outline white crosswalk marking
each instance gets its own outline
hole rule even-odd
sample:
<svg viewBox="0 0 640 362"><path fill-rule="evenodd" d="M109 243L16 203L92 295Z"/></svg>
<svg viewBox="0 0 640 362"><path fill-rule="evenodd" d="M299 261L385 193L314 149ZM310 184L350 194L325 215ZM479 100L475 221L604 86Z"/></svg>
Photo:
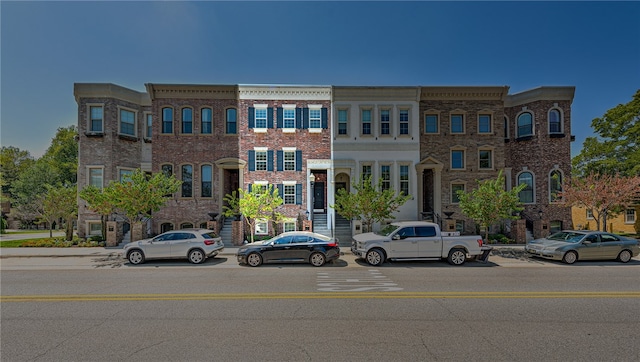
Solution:
<svg viewBox="0 0 640 362"><path fill-rule="evenodd" d="M377 291L400 291L404 289L399 287L398 288L397 284L385 276L379 270L369 270L361 272L352 272L348 273L334 272L317 272L317 283L318 291L354 292Z"/></svg>

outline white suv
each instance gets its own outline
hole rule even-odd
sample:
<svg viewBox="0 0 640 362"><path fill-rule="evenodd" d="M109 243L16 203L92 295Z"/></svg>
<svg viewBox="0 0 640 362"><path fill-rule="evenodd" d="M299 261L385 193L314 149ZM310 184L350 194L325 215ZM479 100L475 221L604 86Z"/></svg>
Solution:
<svg viewBox="0 0 640 362"><path fill-rule="evenodd" d="M184 229L168 231L153 238L132 242L125 245L123 255L130 263L135 265L140 264L149 259L184 258L188 259L191 263L198 264L203 262L209 257L214 257L224 249L224 245L221 239L214 231L206 229Z"/></svg>

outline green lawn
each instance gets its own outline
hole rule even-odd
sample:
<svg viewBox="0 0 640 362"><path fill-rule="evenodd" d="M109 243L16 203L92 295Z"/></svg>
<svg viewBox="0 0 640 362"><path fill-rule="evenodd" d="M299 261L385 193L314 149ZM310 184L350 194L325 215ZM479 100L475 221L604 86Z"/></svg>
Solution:
<svg viewBox="0 0 640 362"><path fill-rule="evenodd" d="M29 242L33 242L35 241L48 239L50 238L36 238L34 239L28 239L14 240L0 241L0 248L4 248L19 247L24 243Z"/></svg>
<svg viewBox="0 0 640 362"><path fill-rule="evenodd" d="M1 234L11 235L24 234L43 233L48 233L49 231L48 229L44 229L34 230L31 229L27 230L19 230L5 231ZM53 230L54 234L56 232L63 232L63 230Z"/></svg>

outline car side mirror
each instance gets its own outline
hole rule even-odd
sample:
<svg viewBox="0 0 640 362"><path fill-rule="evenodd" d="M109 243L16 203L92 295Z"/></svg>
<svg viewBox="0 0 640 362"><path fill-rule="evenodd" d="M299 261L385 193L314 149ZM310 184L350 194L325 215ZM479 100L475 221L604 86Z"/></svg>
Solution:
<svg viewBox="0 0 640 362"><path fill-rule="evenodd" d="M394 236L393 234L392 240L398 240L402 239L400 235L399 234L395 234Z"/></svg>
<svg viewBox="0 0 640 362"><path fill-rule="evenodd" d="M584 240L582 243L586 245L593 243L589 240Z"/></svg>

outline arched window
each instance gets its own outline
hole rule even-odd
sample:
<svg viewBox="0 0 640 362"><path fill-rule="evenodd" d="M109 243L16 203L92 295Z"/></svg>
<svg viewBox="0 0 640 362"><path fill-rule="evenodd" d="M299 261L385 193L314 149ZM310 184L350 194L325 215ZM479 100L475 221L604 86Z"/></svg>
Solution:
<svg viewBox="0 0 640 362"><path fill-rule="evenodd" d="M169 107L166 107L162 109L162 133L167 134L173 133L173 109Z"/></svg>
<svg viewBox="0 0 640 362"><path fill-rule="evenodd" d="M173 230L174 228L172 223L162 223L161 226L161 233L162 233Z"/></svg>
<svg viewBox="0 0 640 362"><path fill-rule="evenodd" d="M201 165L201 197L212 197L212 165Z"/></svg>
<svg viewBox="0 0 640 362"><path fill-rule="evenodd" d="M517 138L533 135L533 119L532 114L528 112L524 112L518 116L517 121Z"/></svg>
<svg viewBox="0 0 640 362"><path fill-rule="evenodd" d="M549 182L550 202L557 202L561 201L562 184L563 180L561 171L557 169L550 172L549 177Z"/></svg>
<svg viewBox="0 0 640 362"><path fill-rule="evenodd" d="M182 133L189 134L193 133L193 110L190 108L183 108L182 111Z"/></svg>
<svg viewBox="0 0 640 362"><path fill-rule="evenodd" d="M527 186L518 194L520 202L525 203L534 203L534 184L533 177L532 173L528 172L523 172L518 175L517 185L524 184Z"/></svg>
<svg viewBox="0 0 640 362"><path fill-rule="evenodd" d="M551 109L548 114L549 132L550 134L557 133L562 133L562 119L560 111L557 109Z"/></svg>
<svg viewBox="0 0 640 362"><path fill-rule="evenodd" d="M237 132L237 110L234 108L230 108L226 110L226 130L225 130L227 134L236 134Z"/></svg>
<svg viewBox="0 0 640 362"><path fill-rule="evenodd" d="M204 134L211 134L212 132L212 109L210 108L203 108L201 111L201 133Z"/></svg>
<svg viewBox="0 0 640 362"><path fill-rule="evenodd" d="M193 225L194 224L186 222L188 223L184 223L180 224L180 229L186 229L193 228Z"/></svg>
<svg viewBox="0 0 640 362"><path fill-rule="evenodd" d="M181 169L182 169L181 175L182 179L182 190L181 197L192 197L193 193L192 194L193 182L193 167L190 165L183 165Z"/></svg>

